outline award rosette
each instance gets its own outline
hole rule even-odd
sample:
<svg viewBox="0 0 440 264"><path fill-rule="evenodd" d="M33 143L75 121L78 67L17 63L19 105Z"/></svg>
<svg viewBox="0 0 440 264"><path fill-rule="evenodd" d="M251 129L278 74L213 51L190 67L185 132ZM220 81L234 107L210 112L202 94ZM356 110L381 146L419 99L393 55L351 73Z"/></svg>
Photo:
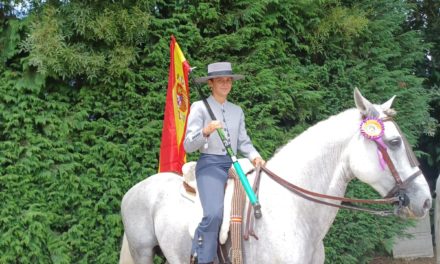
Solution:
<svg viewBox="0 0 440 264"><path fill-rule="evenodd" d="M360 129L363 136L369 139L376 140L382 137L384 133L384 126L382 120L376 118L366 117L362 122L360 126Z"/></svg>
<svg viewBox="0 0 440 264"><path fill-rule="evenodd" d="M377 145L386 151L387 148L382 139L382 137L384 133L384 126L383 121L377 118L367 117L362 122L360 126L360 129L361 133L364 137L369 139L375 141ZM384 170L386 166L386 163L382 154L378 149L377 151L380 165L382 170Z"/></svg>

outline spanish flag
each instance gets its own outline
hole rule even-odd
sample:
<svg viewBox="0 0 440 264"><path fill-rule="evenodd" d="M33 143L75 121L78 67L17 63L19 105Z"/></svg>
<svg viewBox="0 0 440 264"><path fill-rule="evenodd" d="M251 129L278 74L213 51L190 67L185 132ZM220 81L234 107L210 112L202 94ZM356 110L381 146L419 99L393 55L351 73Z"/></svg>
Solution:
<svg viewBox="0 0 440 264"><path fill-rule="evenodd" d="M185 134L187 117L188 117L190 104L189 99L189 92L188 75L190 71L190 67L173 35L171 36L170 51L170 61L168 85L162 133L162 138L160 151L159 172L175 172L182 175L182 166L186 161L186 154L184 150L183 143Z"/></svg>

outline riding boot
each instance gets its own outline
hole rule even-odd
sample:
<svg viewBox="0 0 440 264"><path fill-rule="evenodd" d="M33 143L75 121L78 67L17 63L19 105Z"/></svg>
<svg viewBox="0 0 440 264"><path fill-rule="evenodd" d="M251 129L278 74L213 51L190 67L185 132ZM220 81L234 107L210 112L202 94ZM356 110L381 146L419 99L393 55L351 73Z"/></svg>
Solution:
<svg viewBox="0 0 440 264"><path fill-rule="evenodd" d="M196 255L191 255L190 260L190 264L198 264L197 255L195 254Z"/></svg>
<svg viewBox="0 0 440 264"><path fill-rule="evenodd" d="M190 260L190 264L199 264L198 262L197 255L195 254L193 255L191 255ZM214 264L214 262L210 262L208 263L199 263L202 264Z"/></svg>

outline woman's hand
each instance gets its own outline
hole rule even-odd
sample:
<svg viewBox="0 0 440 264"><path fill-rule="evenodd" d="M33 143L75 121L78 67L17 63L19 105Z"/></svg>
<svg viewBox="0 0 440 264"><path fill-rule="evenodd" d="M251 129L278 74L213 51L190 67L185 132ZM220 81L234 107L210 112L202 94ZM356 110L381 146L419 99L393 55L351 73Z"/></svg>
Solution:
<svg viewBox="0 0 440 264"><path fill-rule="evenodd" d="M203 128L202 132L204 137L208 137L208 136L219 128L222 128L220 121L216 120L215 121L211 121L205 128Z"/></svg>
<svg viewBox="0 0 440 264"><path fill-rule="evenodd" d="M256 157L252 162L254 166L255 167L260 166L260 167L264 165L265 164L265 160L264 160L260 157Z"/></svg>

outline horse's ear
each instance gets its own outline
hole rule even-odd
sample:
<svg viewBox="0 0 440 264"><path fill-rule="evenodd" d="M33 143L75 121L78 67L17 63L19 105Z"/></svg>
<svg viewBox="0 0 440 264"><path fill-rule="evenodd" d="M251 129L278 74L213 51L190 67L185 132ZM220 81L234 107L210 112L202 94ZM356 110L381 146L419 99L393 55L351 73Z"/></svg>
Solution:
<svg viewBox="0 0 440 264"><path fill-rule="evenodd" d="M391 107L394 100L396 96L395 94L393 97L386 102L381 105L381 107L384 112L389 110Z"/></svg>
<svg viewBox="0 0 440 264"><path fill-rule="evenodd" d="M373 106L371 102L370 102L365 98L362 95L357 87L355 87L354 94L354 98L357 109L361 112L362 115L367 116L369 112L369 110L373 108Z"/></svg>

